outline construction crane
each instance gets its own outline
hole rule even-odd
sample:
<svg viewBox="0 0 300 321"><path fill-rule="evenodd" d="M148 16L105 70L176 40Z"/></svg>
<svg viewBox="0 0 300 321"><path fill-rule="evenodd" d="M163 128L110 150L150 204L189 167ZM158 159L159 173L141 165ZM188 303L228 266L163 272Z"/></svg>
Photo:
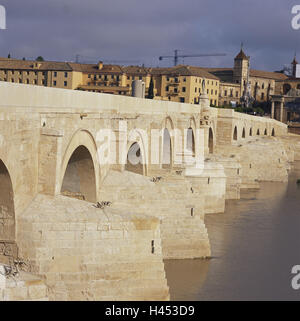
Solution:
<svg viewBox="0 0 300 321"><path fill-rule="evenodd" d="M177 66L179 57L180 58L186 58L203 57L209 57L216 56L214 57L221 56L225 56L227 55L223 53L207 54L202 54L184 55L180 55L178 54L179 50L174 50L174 56L160 56L159 59L160 61L167 58L172 58L174 61L174 66Z"/></svg>

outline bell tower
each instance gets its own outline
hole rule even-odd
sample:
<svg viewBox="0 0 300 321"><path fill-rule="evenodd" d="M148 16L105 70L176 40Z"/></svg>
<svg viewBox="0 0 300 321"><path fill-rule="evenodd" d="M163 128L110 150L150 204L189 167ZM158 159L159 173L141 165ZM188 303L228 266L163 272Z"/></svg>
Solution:
<svg viewBox="0 0 300 321"><path fill-rule="evenodd" d="M242 94L245 88L245 85L247 85L249 69L250 57L245 54L243 49L243 45L242 43L241 48L241 49L237 56L235 57L234 62L233 77L233 81L241 85L241 92Z"/></svg>
<svg viewBox="0 0 300 321"><path fill-rule="evenodd" d="M292 66L292 77L296 78L297 67L298 63L296 59L296 52L293 60L291 64Z"/></svg>

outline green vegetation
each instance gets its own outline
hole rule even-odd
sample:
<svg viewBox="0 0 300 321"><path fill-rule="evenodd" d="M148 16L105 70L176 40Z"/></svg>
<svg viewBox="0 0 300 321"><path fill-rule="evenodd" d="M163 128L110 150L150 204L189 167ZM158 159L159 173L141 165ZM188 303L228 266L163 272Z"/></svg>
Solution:
<svg viewBox="0 0 300 321"><path fill-rule="evenodd" d="M36 59L36 61L44 61L44 58L42 56L38 56Z"/></svg>
<svg viewBox="0 0 300 321"><path fill-rule="evenodd" d="M270 101L266 102L257 102L255 101L251 106L247 108L242 106L243 105L239 104L235 107L232 107L231 104L220 106L216 107L219 108L234 109L236 112L249 114L254 115L263 116L266 114L270 114L271 112L271 103Z"/></svg>
<svg viewBox="0 0 300 321"><path fill-rule="evenodd" d="M154 97L154 87L153 78L151 77L150 83L149 85L148 94L146 98L151 99L155 98Z"/></svg>
<svg viewBox="0 0 300 321"><path fill-rule="evenodd" d="M263 109L259 107L250 107L246 108L241 106L239 106L235 108L235 111L238 112L242 113L253 114L261 116L263 116L265 113Z"/></svg>

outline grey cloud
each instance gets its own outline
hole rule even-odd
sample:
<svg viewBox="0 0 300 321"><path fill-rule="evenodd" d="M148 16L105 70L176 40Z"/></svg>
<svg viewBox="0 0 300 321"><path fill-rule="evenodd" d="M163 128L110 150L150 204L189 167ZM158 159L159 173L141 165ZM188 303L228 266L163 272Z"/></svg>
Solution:
<svg viewBox="0 0 300 321"><path fill-rule="evenodd" d="M291 8L297 2L289 0L228 0L224 1L216 0L112 0L108 1L98 0L0 0L0 4L6 5L7 11L8 30L0 31L0 55L5 56L10 52L16 57L34 57L41 55L50 60L74 60L76 54L112 60L137 60L148 65L159 65L158 56L165 54L172 54L173 49L181 49L188 53L225 52L229 55L223 58L216 57L185 60L185 63L206 66L232 66L234 56L239 49L240 42L244 40L246 52L252 57L252 67L273 70L281 68L283 64L291 61L294 51L298 49L300 32L291 29ZM166 61L163 65L172 64Z"/></svg>

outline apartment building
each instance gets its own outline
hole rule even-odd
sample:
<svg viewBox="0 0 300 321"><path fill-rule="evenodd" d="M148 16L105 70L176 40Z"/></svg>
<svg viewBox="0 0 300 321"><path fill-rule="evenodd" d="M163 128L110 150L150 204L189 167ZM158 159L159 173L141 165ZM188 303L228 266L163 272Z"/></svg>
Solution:
<svg viewBox="0 0 300 321"><path fill-rule="evenodd" d="M52 62L28 61L2 58L0 61L0 81L5 81L10 82L52 87L71 89L76 89L81 80L81 74L73 70L69 64L64 62Z"/></svg>
<svg viewBox="0 0 300 321"><path fill-rule="evenodd" d="M154 86L155 99L159 99L192 104L198 104L200 95L203 94L203 89L204 87L210 100L210 104L213 106L217 106L219 97L219 85L220 81L219 78L199 67L180 65L179 66L168 68L154 68L150 69L150 73L153 78Z"/></svg>

